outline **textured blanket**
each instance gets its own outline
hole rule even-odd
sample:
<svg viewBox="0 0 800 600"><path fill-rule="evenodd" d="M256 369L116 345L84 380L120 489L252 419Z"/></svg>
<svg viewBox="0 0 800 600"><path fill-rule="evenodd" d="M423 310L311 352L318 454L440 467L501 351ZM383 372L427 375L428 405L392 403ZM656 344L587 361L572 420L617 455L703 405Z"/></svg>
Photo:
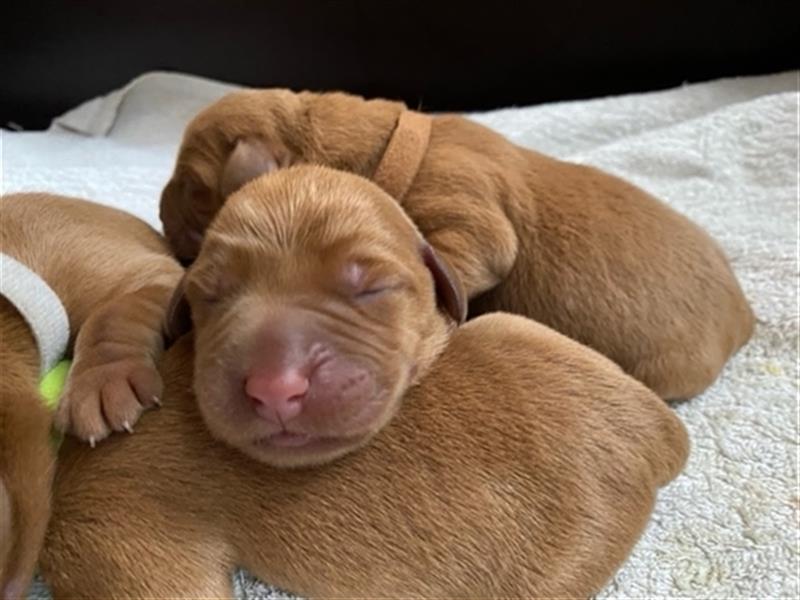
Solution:
<svg viewBox="0 0 800 600"><path fill-rule="evenodd" d="M519 143L565 159L593 164L635 182L701 224L723 244L759 319L755 337L730 363L719 380L707 393L676 408L690 431L693 446L686 472L661 493L652 522L628 561L604 591L602 598L701 597L798 598L799 495L798 483L798 72L770 76L722 80L654 93L495 111L471 116ZM168 178L182 129L191 115L232 87L195 78L157 73L140 77L124 89L88 103L56 120L48 132L2 134L2 191L44 190L81 196L126 209L156 226L159 191ZM240 572L234 576L238 595L248 599L280 597L280 593ZM47 595L40 585L31 594Z"/></svg>

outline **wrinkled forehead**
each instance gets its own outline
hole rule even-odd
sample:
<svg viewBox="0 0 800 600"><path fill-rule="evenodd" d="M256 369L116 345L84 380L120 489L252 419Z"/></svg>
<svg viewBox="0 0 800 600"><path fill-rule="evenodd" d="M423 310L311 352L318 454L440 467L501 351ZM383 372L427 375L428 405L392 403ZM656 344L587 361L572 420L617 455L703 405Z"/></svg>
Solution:
<svg viewBox="0 0 800 600"><path fill-rule="evenodd" d="M321 254L337 252L346 246L356 253L379 256L389 254L401 258L417 252L420 238L415 228L394 201L378 190L352 176L332 177L324 170L316 171L312 169L301 176L280 173L264 176L250 183L228 199L209 229L207 236L211 244L235 247L241 252L297 255L306 253Z"/></svg>

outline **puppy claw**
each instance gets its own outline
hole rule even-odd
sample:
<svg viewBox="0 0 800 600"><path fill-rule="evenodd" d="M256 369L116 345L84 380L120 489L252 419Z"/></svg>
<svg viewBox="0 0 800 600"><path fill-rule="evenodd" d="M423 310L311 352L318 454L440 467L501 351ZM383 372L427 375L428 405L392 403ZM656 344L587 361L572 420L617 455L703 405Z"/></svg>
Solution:
<svg viewBox="0 0 800 600"><path fill-rule="evenodd" d="M153 396L152 399L153 403L158 407L160 408L162 406L162 402L160 398L157 396Z"/></svg>
<svg viewBox="0 0 800 600"><path fill-rule="evenodd" d="M128 421L124 421L122 425L123 429L128 433L133 435L134 431L132 427Z"/></svg>
<svg viewBox="0 0 800 600"><path fill-rule="evenodd" d="M91 448L95 448L96 444L96 441L95 436L90 436L88 440L89 444Z"/></svg>

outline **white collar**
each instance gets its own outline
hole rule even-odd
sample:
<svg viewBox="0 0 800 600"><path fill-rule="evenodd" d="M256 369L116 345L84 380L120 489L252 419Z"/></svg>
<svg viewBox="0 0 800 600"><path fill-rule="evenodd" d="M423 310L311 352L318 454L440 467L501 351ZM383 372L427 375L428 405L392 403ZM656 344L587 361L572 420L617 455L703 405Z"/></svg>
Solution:
<svg viewBox="0 0 800 600"><path fill-rule="evenodd" d="M39 349L41 373L46 374L65 356L70 334L69 320L65 308L57 295L42 278L26 266L7 254L0 252L0 294L8 299L25 319L32 330Z"/></svg>

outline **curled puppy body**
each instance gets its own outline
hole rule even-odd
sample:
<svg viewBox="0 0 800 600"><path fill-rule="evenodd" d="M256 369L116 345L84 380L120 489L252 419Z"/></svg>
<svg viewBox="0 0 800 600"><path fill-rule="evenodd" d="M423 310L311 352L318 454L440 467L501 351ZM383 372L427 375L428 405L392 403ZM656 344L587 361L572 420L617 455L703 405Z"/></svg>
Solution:
<svg viewBox="0 0 800 600"><path fill-rule="evenodd" d="M3 599L22 597L31 578L50 512L50 490L55 454L51 432L54 419L66 430L85 440L99 441L112 431L130 429L144 409L154 404L162 392L162 383L154 362L163 349L163 318L171 295L183 269L169 255L163 240L152 228L129 214L81 200L44 194L14 194L0 198L0 251L31 269L55 292L68 316L73 363L56 415L45 407L39 391L40 354L35 337L21 313L7 298L0 298L0 373L0 484L0 589Z"/></svg>
<svg viewBox="0 0 800 600"><path fill-rule="evenodd" d="M754 316L721 249L704 231L639 188L594 168L559 161L513 144L487 128L455 115L424 117L395 102L365 99L340 93L319 94L281 90L256 90L231 93L199 114L187 128L172 178L162 194L161 215L170 245L183 260L193 259L206 226L237 181L295 163L323 164L373 178L395 195L426 237L464 283L472 315L500 309L532 317L602 352L666 399L685 399L701 392L714 381L727 359L751 337ZM399 152L394 141L405 133Z"/></svg>
<svg viewBox="0 0 800 600"><path fill-rule="evenodd" d="M458 328L428 374L408 392L400 412L365 447L321 468L277 469L252 460L209 437L191 392L191 340L184 338L168 351L162 366L168 401L158 415L144 415L135 436L113 438L94 453L75 445L67 448L57 476L55 512L42 561L44 574L56 597L231 597L231 571L239 564L263 580L311 598L341 597L392 598L587 597L600 590L630 552L649 518L657 489L675 477L684 463L689 442L678 418L656 395L596 352L524 317L498 313L479 317Z"/></svg>
<svg viewBox="0 0 800 600"><path fill-rule="evenodd" d="M371 182L351 174L318 167L300 166L251 181L229 199L209 228L198 257L187 273L171 309L171 323L187 326L189 309L196 331L195 390L200 408L213 435L258 459L277 466L297 466L324 463L361 446L392 418L406 390L424 375L442 349L454 325L463 320L467 306L459 284L394 200Z"/></svg>

